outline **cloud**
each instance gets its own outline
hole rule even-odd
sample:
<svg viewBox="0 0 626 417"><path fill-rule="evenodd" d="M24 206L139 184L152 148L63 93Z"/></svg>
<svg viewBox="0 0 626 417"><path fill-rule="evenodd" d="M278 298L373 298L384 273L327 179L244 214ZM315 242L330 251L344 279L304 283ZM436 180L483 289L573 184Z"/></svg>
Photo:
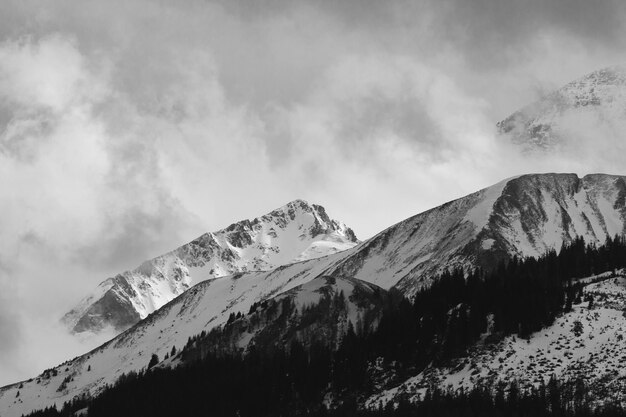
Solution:
<svg viewBox="0 0 626 417"><path fill-rule="evenodd" d="M178 243L187 225L188 215L159 184L157 154L135 136L114 135L101 115L105 108L127 105L117 100L106 71L93 71L72 37L55 34L38 39L26 38L5 41L0 46L0 102L6 117L0 136L0 187L4 190L0 202L0 228L3 234L0 250L4 266L0 272L3 303L1 327L3 334L0 350L8 360L41 332L41 328L28 328L27 323L40 323L42 318L57 318L75 298L116 269L128 267L163 243L165 234ZM22 362L22 366L32 372L32 365L41 367L51 356L58 358L58 351L43 355L42 362Z"/></svg>

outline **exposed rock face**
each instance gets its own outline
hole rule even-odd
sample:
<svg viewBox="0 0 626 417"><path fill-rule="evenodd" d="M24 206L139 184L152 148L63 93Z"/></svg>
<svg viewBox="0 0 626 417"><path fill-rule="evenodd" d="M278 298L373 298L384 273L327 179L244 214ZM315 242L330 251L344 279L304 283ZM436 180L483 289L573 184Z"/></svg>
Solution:
<svg viewBox="0 0 626 417"><path fill-rule="evenodd" d="M296 200L259 218L241 221L217 232L207 233L171 252L148 261L132 271L127 271L101 283L96 290L63 317L63 321L74 333L91 332L95 333L111 327L118 331L126 329L180 294L197 282L238 272L270 270L284 264L324 256L353 247L358 241L353 231L342 223L330 219L323 207Z"/></svg>
<svg viewBox="0 0 626 417"><path fill-rule="evenodd" d="M130 300L122 296L120 292L112 291L107 291L102 297L91 305L89 309L89 314L84 315L79 318L74 327L74 331L81 332L96 328L102 328L107 325L110 325L117 329L130 327L141 319L140 315L134 308ZM120 288L129 287L128 284L123 276L116 276L117 284Z"/></svg>

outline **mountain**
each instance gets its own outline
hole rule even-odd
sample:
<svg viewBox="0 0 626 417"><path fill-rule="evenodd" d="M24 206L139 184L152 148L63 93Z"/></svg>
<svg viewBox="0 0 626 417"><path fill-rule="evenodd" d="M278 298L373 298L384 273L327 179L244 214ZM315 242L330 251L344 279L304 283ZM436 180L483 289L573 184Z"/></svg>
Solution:
<svg viewBox="0 0 626 417"><path fill-rule="evenodd" d="M205 280L241 272L271 270L281 265L323 256L353 247L358 241L353 231L341 222L330 219L323 207L300 200L296 200L259 218L237 222L220 231L204 234L196 239L168 253L145 262L136 269L119 274L100 283L98 287L61 319L73 333L96 332L112 327L118 332L130 327L185 291L195 283Z"/></svg>
<svg viewBox="0 0 626 417"><path fill-rule="evenodd" d="M564 145L572 136L577 135L581 125L596 129L601 126L609 131L622 131L626 122L626 67L612 67L599 70L586 75L545 96L544 98L517 111L507 118L497 124L500 132L527 151L537 151L554 150Z"/></svg>
<svg viewBox="0 0 626 417"><path fill-rule="evenodd" d="M320 277L347 277L374 284L385 289L395 288L410 296L420 289L431 284L438 273L450 268L491 268L501 260L514 256L536 256L583 236L588 243L603 243L609 235L624 234L626 221L626 177L596 174L580 178L574 174L532 174L506 180L487 188L419 214L390 227L372 238L352 248L323 257L281 266L271 271L248 272L202 281L114 339L89 353L45 372L33 380L0 389L0 415L10 416L70 399L81 393L98 394L106 384L114 382L122 373L145 369L153 352L162 358L175 346L179 349L186 344L189 338L227 323L232 313L247 313L255 303L262 302ZM17 391L21 393L19 399L15 398Z"/></svg>
<svg viewBox="0 0 626 417"><path fill-rule="evenodd" d="M613 270L618 265L624 265L626 242L622 237L597 250L578 241L556 254L509 264L505 271L486 275L483 280L444 277L416 299L416 304L389 302L396 298L379 288L353 279L321 276L272 299L252 304L248 314L231 315L225 327L190 337L182 350L178 348L162 360L153 356L154 371L128 377L94 401L78 403L66 416L87 408L95 416L122 415L193 415L211 410L210 415L276 415L276 411L289 410L288 415L314 415L322 403L335 409L330 415L366 415L345 412L358 405L378 406L385 403L421 397L427 389L474 388L495 394L516 384L516 394L532 387L542 408L547 399L562 398L564 406L571 407L572 398L580 405L604 406L615 400L624 402L623 341L625 320L623 310L626 293L624 270ZM531 333L521 333L534 314L555 301L555 309ZM35 398L27 384L14 388L0 399L19 405L22 398ZM502 306L513 306L521 295L520 309L511 309L514 326L507 331ZM552 374L577 391L555 391L552 381L547 382ZM602 264L611 272L593 276L585 275ZM350 333L350 324L369 331ZM512 293L507 287L512 280L520 284ZM556 282L563 284L556 293L549 290ZM572 286L566 283L574 276L582 276ZM467 343L462 350L449 349L459 343ZM513 397L512 407L527 401ZM344 333L347 337L338 346L337 341ZM232 355L236 351L248 353L244 356Z"/></svg>
<svg viewBox="0 0 626 417"><path fill-rule="evenodd" d="M227 325L223 344L245 348L249 345L267 346L271 343L287 343L295 338L302 340L312 335L318 338L324 335L327 342L337 341L346 330L350 321L355 328L360 320L369 323L374 321L386 295L385 291L374 285L349 278L327 276L322 274L316 279L298 279L292 266L287 280L281 271L248 273L201 282L136 325L100 347L51 369L32 379L0 388L0 416L16 416L54 404L60 405L81 394L96 395L125 373L145 369L153 353L164 359L174 346L179 352L193 336L227 323L228 315L224 311L235 311L249 314ZM287 282L279 296L272 289L275 281ZM316 318L305 325L308 316ZM289 314L285 313L285 306L289 306ZM229 310L233 304L237 307ZM336 302L339 295L341 302Z"/></svg>
<svg viewBox="0 0 626 417"><path fill-rule="evenodd" d="M223 328L217 328L188 344L178 355L163 361L160 366L168 367L177 366L182 362L191 362L202 358L208 352L217 353L248 352L253 348L257 351L270 351L277 348L288 346L295 341L309 347L316 343L323 344L333 350L337 348L351 325L354 329L375 328L379 320L383 305L389 298L386 291L372 284L346 277L321 276L268 300L253 304L247 315L232 316Z"/></svg>
<svg viewBox="0 0 626 417"><path fill-rule="evenodd" d="M488 269L513 256L524 257L541 255L550 249L560 249L563 243L568 243L580 236L590 243L603 243L607 237L626 232L626 177L601 174L590 175L580 178L575 174L532 174L506 180L490 187L412 217L391 227L343 254L342 259L329 269L330 273L354 277L387 288L396 287L409 296L430 283L433 276L447 269L480 267Z"/></svg>
<svg viewBox="0 0 626 417"><path fill-rule="evenodd" d="M141 319L190 287L191 283L230 273L257 270L269 270L276 266L323 255L341 252L337 257L322 257L321 263L331 274L354 277L387 288L396 287L409 295L430 282L431 277L451 268L493 267L500 261L512 256L537 256L581 236L591 243L603 243L608 236L624 233L626 214L626 177L598 174L580 178L574 174L534 174L506 180L490 187L412 217L393 226L355 247L356 238L351 230L341 223L330 220L322 207L297 201L258 219L237 223L219 232L206 234L174 251L145 263L140 267L103 282L96 290L62 319L76 332L97 331L109 325L122 329Z"/></svg>

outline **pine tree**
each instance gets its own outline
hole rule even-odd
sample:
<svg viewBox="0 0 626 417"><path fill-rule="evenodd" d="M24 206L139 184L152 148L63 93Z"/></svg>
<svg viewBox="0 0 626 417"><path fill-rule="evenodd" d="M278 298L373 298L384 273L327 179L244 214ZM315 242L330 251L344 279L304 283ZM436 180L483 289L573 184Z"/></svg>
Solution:
<svg viewBox="0 0 626 417"><path fill-rule="evenodd" d="M150 360L148 364L148 369L150 369L154 366L159 363L159 360L158 355L153 353Z"/></svg>

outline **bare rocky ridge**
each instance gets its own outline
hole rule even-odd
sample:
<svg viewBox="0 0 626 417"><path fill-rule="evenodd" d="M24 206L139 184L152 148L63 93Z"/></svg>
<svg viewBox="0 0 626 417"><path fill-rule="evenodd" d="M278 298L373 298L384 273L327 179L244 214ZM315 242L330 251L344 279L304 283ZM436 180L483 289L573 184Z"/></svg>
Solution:
<svg viewBox="0 0 626 417"><path fill-rule="evenodd" d="M136 269L122 273L101 283L96 290L65 315L62 320L73 333L91 332L95 333L111 327L118 332L131 326L182 293L196 283L209 279L241 272L270 270L287 263L314 258L341 251L354 246L358 241L353 231L343 223L330 219L323 207L300 200L296 200L259 218L237 222L220 231L205 234L173 251L145 262Z"/></svg>

